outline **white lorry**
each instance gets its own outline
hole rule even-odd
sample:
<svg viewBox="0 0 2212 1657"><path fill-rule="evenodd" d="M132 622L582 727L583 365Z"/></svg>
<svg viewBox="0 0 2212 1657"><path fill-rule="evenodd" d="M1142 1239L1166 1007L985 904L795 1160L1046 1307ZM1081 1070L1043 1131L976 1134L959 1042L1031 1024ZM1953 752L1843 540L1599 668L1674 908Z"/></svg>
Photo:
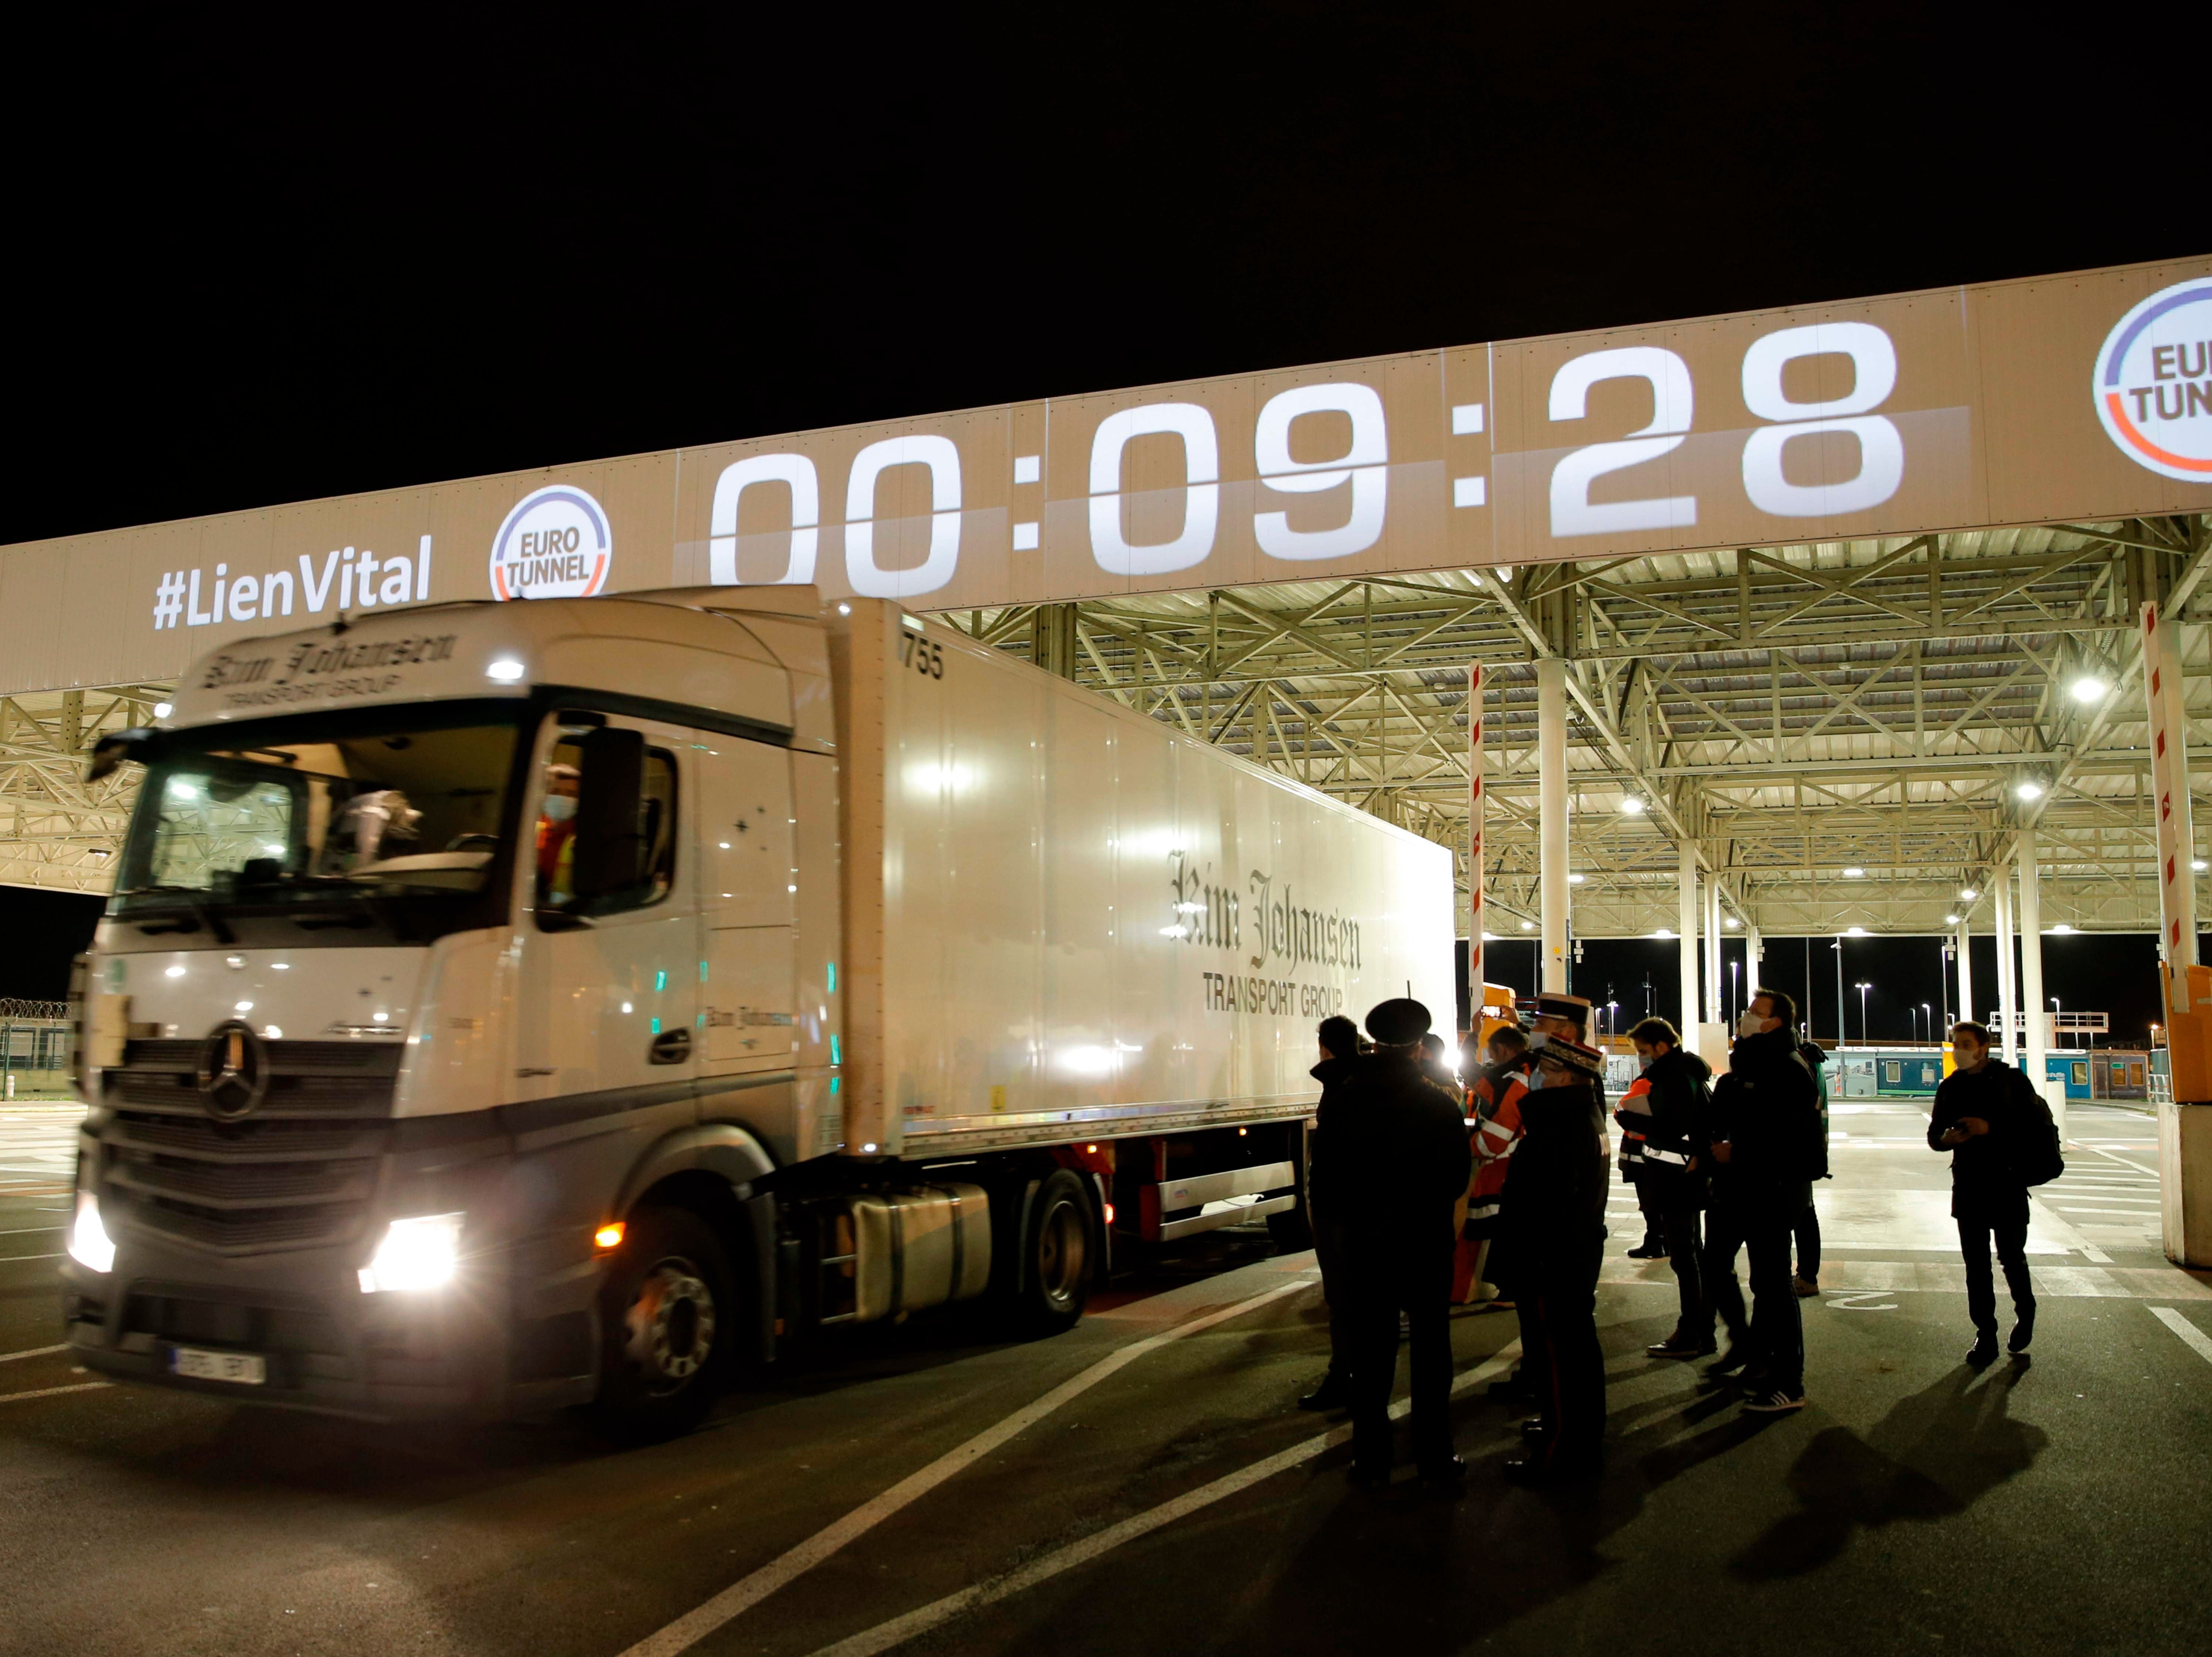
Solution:
<svg viewBox="0 0 2212 1657"><path fill-rule="evenodd" d="M103 741L93 768L146 768L112 901L80 974L84 1125L64 1291L71 1355L98 1374L360 1417L520 1416L589 1402L626 1434L679 1431L732 1376L812 1330L989 1295L1037 1332L1072 1324L1112 1251L1260 1215L1299 1227L1316 1021L1409 991L1440 1010L1453 1005L1451 862L1439 847L879 600L823 605L812 588L781 586L422 608L234 645L194 665L163 725Z"/></svg>

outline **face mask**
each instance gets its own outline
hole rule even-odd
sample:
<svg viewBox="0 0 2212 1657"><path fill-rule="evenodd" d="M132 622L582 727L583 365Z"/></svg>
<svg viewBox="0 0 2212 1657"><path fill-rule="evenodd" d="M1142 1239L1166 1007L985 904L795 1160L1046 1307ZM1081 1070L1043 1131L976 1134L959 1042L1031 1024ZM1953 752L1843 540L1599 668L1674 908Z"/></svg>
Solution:
<svg viewBox="0 0 2212 1657"><path fill-rule="evenodd" d="M1656 1055L1649 1053L1638 1053L1638 1071L1647 1071L1655 1060Z"/></svg>
<svg viewBox="0 0 2212 1657"><path fill-rule="evenodd" d="M543 815L549 820L554 822L564 822L573 818L577 803L574 797L562 795L548 795L543 804Z"/></svg>
<svg viewBox="0 0 2212 1657"><path fill-rule="evenodd" d="M1538 1053L1548 1046L1550 1039L1549 1032L1537 1031L1530 1034L1528 1037L1528 1052Z"/></svg>
<svg viewBox="0 0 2212 1657"><path fill-rule="evenodd" d="M1747 1008L1739 1017L1736 1026L1736 1032L1739 1037L1750 1037L1764 1033L1766 1026L1766 1021Z"/></svg>

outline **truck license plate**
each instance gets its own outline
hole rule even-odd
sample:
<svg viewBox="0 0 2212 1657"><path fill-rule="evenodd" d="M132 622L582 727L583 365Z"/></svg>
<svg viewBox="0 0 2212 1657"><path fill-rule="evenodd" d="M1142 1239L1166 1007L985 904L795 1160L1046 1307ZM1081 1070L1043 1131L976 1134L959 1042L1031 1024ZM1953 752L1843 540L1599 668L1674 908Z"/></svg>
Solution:
<svg viewBox="0 0 2212 1657"><path fill-rule="evenodd" d="M265 1359L260 1355L179 1347L173 1349L172 1371L179 1376L245 1385L264 1385L266 1380Z"/></svg>

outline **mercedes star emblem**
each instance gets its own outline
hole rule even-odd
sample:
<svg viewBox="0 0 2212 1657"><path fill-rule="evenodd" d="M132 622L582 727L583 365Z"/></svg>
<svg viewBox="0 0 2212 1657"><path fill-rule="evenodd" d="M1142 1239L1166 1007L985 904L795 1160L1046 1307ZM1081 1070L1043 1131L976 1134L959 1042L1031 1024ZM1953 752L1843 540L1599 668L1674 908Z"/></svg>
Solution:
<svg viewBox="0 0 2212 1657"><path fill-rule="evenodd" d="M268 1057L263 1041L249 1026L234 1019L217 1027L208 1038L203 1048L198 1071L198 1083L207 1113L219 1120L234 1120L246 1115L260 1103L268 1086Z"/></svg>

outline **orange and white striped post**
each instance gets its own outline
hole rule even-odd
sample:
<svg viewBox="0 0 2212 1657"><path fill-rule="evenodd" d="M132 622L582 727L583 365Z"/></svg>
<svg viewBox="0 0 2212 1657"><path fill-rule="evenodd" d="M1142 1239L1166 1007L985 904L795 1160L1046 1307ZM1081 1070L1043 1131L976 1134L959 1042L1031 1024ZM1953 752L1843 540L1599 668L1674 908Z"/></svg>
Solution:
<svg viewBox="0 0 2212 1657"><path fill-rule="evenodd" d="M1468 866L1468 968L1470 1004L1470 1029L1480 1029L1485 981L1484 949L1486 869L1484 845L1485 810L1483 767L1485 708L1484 670L1479 662L1468 667L1468 755L1469 820Z"/></svg>
<svg viewBox="0 0 2212 1657"><path fill-rule="evenodd" d="M2152 751L2153 786L2160 882L2161 954L2171 973L2198 962L2195 892L2193 827L2188 783L2183 678L2178 627L2161 622L2156 601L2146 601L2142 604L2142 656Z"/></svg>

